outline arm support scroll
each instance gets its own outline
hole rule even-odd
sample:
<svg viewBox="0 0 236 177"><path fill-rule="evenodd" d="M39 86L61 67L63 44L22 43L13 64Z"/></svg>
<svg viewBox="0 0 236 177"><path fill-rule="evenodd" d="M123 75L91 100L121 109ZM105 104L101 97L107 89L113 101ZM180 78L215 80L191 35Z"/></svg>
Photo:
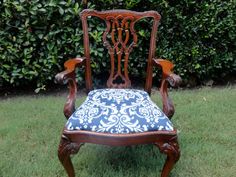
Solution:
<svg viewBox="0 0 236 177"><path fill-rule="evenodd" d="M64 64L65 70L62 72L58 73L55 77L55 82L57 83L64 84L68 83L69 89L69 94L67 98L67 100L64 106L64 114L67 119L70 117L75 110L75 104L77 89L76 81L75 76L76 76L75 72L75 68L78 66L84 65L85 61L85 58L75 58L67 60Z"/></svg>
<svg viewBox="0 0 236 177"><path fill-rule="evenodd" d="M173 116L175 111L173 103L171 99L169 98L168 93L167 86L168 88L168 82L171 86L176 87L180 86L181 80L180 76L177 75L172 72L172 70L174 67L173 63L167 60L161 59L155 59L154 57L153 61L154 65L158 66L162 68L162 79L161 83L160 92L162 98L163 106L163 112L170 118Z"/></svg>

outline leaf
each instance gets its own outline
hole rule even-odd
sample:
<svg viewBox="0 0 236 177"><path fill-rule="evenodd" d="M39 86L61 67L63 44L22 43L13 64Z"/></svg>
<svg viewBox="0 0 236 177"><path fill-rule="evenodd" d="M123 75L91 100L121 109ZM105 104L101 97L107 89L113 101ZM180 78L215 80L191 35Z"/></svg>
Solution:
<svg viewBox="0 0 236 177"><path fill-rule="evenodd" d="M10 67L9 65L5 64L1 65L7 69L11 68Z"/></svg>
<svg viewBox="0 0 236 177"><path fill-rule="evenodd" d="M9 9L7 8L5 8L5 12L7 16L11 16L11 13Z"/></svg>
<svg viewBox="0 0 236 177"><path fill-rule="evenodd" d="M34 90L35 93L39 93L41 89L42 88L38 88Z"/></svg>
<svg viewBox="0 0 236 177"><path fill-rule="evenodd" d="M38 34L39 39L42 39L44 35L42 34Z"/></svg>
<svg viewBox="0 0 236 177"><path fill-rule="evenodd" d="M58 6L59 10L59 12L62 16L64 13L64 9L62 7Z"/></svg>
<svg viewBox="0 0 236 177"><path fill-rule="evenodd" d="M78 14L79 12L79 5L76 1L74 9L75 14Z"/></svg>

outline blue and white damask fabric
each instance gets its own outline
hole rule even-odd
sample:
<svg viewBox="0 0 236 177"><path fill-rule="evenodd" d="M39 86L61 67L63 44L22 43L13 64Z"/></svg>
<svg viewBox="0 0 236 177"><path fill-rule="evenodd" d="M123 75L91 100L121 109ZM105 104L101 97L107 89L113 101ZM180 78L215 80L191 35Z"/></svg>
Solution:
<svg viewBox="0 0 236 177"><path fill-rule="evenodd" d="M88 96L84 103L78 108L68 120L66 127L69 130L84 130L97 132L112 133L132 133L152 131L162 130L171 131L173 130L173 126L168 118L151 100L149 96L145 91L128 89L100 89L89 92Z"/></svg>

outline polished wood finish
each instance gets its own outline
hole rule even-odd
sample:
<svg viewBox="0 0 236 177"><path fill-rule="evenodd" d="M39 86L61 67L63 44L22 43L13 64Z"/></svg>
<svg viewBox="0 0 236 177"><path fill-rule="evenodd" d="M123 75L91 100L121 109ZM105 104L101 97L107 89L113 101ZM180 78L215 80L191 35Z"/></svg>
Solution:
<svg viewBox="0 0 236 177"><path fill-rule="evenodd" d="M153 62L156 66L160 66L162 70L162 79L161 83L160 92L162 98L163 108L163 112L170 118L173 116L175 111L173 103L171 99L169 98L167 90L168 84L168 82L171 86L176 87L178 87L179 86L181 82L181 78L177 75L172 72L174 65L170 61L161 59L157 59L153 58L152 60Z"/></svg>
<svg viewBox="0 0 236 177"><path fill-rule="evenodd" d="M148 63L146 85L146 89L149 93L151 92L152 76L152 60L155 56L156 36L157 29L159 21L161 17L156 11L140 12L135 12L127 10L116 10L100 12L93 10L87 9L81 12L81 17L84 35L84 52L86 59L86 87L88 91L91 90L92 86L91 76L90 57L89 40L88 31L87 16L95 16L105 21L106 25L106 29L103 35L103 44L108 50L110 56L111 66L110 75L106 85L110 88L127 88L131 86L131 82L128 75L128 59L133 47L136 47L138 38L135 29L135 23L144 18L153 18L153 25L151 35L149 54L148 59ZM125 73L122 73L122 59L124 60L123 67ZM117 69L115 66L115 60L117 63ZM108 35L111 39L111 41L108 40Z"/></svg>
<svg viewBox="0 0 236 177"><path fill-rule="evenodd" d="M75 102L77 89L75 77L75 68L81 66L85 67L86 88L89 92L92 88L92 82L90 60L90 54L88 30L87 17L92 16L98 17L105 21L106 25L106 29L103 35L103 43L110 55L111 66L110 75L107 81L107 86L110 88L127 88L131 86L131 82L128 73L128 59L133 47L136 47L138 38L134 26L137 21L144 18L153 18L153 22L150 43L149 53L147 61L147 72L145 89L150 95L152 84L152 77L153 67L158 65L162 70L162 80L160 89L163 105L163 110L165 114L171 118L174 113L174 106L168 95L167 88L169 84L175 87L179 85L181 81L180 77L171 72L174 66L169 60L155 59L156 37L157 27L161 16L155 11L139 12L124 10L116 10L100 12L86 9L80 13L82 22L84 37L84 57L67 60L64 65L66 70L58 74L57 74L55 79L59 83L65 84L68 83L69 87L69 94L64 109L65 118L69 118L71 114L75 111ZM177 139L177 131L156 131L140 133L126 134L120 134L100 133L80 130L70 131L63 129L61 140L58 150L58 156L69 177L75 177L75 174L73 166L71 162L70 155L78 152L82 144L89 143L100 144L114 146L125 146L143 144L153 144L160 149L161 152L167 155L166 161L162 170L161 177L167 177L174 165L178 160L180 156L180 151Z"/></svg>
<svg viewBox="0 0 236 177"><path fill-rule="evenodd" d="M67 119L70 117L75 110L75 104L77 89L76 81L75 76L75 68L82 65L85 65L86 58L75 58L74 59L70 59L68 60L64 63L65 71L62 72L57 74L55 77L55 81L58 83L64 84L68 83L69 89L69 94L66 102L64 106L64 114Z"/></svg>

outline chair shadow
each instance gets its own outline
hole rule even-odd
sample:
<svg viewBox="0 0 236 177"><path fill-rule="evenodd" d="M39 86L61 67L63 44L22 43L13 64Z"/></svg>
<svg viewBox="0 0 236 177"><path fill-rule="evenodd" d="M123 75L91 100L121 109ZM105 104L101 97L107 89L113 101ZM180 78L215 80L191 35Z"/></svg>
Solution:
<svg viewBox="0 0 236 177"><path fill-rule="evenodd" d="M161 154L156 146L152 145L142 145L122 147L114 147L99 145L85 144L87 145L82 146L78 154L73 158L76 176L80 176L101 177L116 177L120 176L125 177L153 177L160 176L161 171L165 161L165 155Z"/></svg>

